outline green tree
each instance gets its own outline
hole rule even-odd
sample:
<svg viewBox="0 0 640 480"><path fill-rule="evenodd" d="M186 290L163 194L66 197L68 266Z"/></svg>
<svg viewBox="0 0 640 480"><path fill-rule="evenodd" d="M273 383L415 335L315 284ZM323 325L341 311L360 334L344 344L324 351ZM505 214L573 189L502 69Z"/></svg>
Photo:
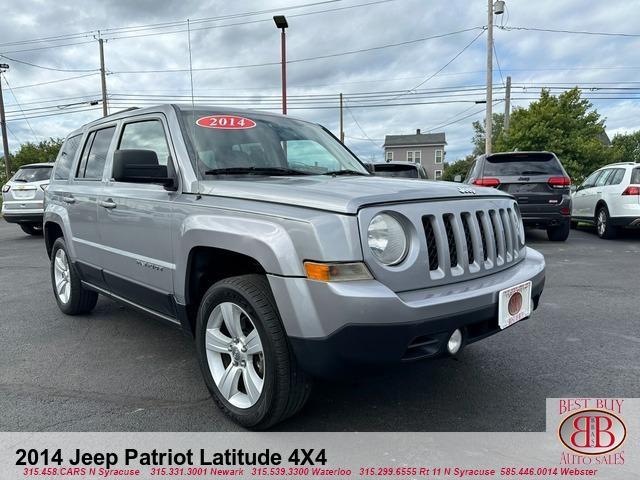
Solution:
<svg viewBox="0 0 640 480"><path fill-rule="evenodd" d="M594 170L611 161L612 156L611 149L603 144L600 138L604 132L604 120L588 100L581 98L581 91L576 87L557 96L551 95L548 90L543 89L539 100L531 103L527 108L517 108L512 112L509 131L505 134L501 134L496 138L495 151L532 150L543 150L552 151L558 156L571 178L579 181Z"/></svg>
<svg viewBox="0 0 640 480"><path fill-rule="evenodd" d="M640 162L640 131L629 134L619 134L615 136L612 141L612 160L618 162Z"/></svg>
<svg viewBox="0 0 640 480"><path fill-rule="evenodd" d="M474 146L473 153L474 157L485 153L485 140L486 136L485 131L485 123L484 119L481 121L474 121L472 125L474 133L472 140ZM492 129L492 145L496 145L499 139L502 135L504 124L504 113L494 113L492 116L493 120Z"/></svg>
<svg viewBox="0 0 640 480"><path fill-rule="evenodd" d="M37 143L29 142L23 143L15 154L11 157L11 169L15 172L20 166L32 163L53 162L56 158L63 141L63 139L57 138L49 138L51 139L41 141Z"/></svg>
<svg viewBox="0 0 640 480"><path fill-rule="evenodd" d="M470 154L465 157L454 162L450 164L449 163L445 163L443 175L443 180L450 181L454 181L455 175L461 175L463 179L464 179L472 163L476 156L474 154Z"/></svg>

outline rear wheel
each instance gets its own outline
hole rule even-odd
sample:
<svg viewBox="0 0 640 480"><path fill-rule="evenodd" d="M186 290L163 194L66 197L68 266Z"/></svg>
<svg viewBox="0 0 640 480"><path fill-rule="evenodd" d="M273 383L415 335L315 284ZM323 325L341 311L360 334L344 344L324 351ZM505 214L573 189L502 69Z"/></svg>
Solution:
<svg viewBox="0 0 640 480"><path fill-rule="evenodd" d="M62 238L57 238L53 245L51 255L51 279L56 301L61 311L69 315L76 315L90 312L95 306L98 298L98 294L83 287L79 276L74 266L69 259L65 242Z"/></svg>
<svg viewBox="0 0 640 480"><path fill-rule="evenodd" d="M21 229L26 233L30 235L37 236L43 235L43 231L42 224L20 224Z"/></svg>
<svg viewBox="0 0 640 480"><path fill-rule="evenodd" d="M310 381L298 366L291 350L266 278L260 275L244 275L226 279L216 283L204 294L198 313L196 331L197 352L202 372L207 386L219 407L230 418L244 427L255 429L265 429L293 415L306 403L310 390Z"/></svg>
<svg viewBox="0 0 640 480"><path fill-rule="evenodd" d="M549 241L566 241L569 235L570 231L570 221L566 221L559 225L554 227L547 228L547 233Z"/></svg>
<svg viewBox="0 0 640 480"><path fill-rule="evenodd" d="M612 239L616 237L617 233L617 229L611 224L609 212L607 207L603 205L597 210L595 220L596 230L599 237L605 239Z"/></svg>

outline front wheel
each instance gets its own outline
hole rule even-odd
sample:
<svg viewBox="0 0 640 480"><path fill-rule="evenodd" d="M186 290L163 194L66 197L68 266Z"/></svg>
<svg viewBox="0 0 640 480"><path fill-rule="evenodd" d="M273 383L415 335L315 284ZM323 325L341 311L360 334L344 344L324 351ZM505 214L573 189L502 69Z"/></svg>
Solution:
<svg viewBox="0 0 640 480"><path fill-rule="evenodd" d="M196 336L198 358L206 384L217 404L226 415L242 426L253 429L265 429L293 415L303 407L310 393L310 381L303 371L299 368L290 347L266 278L260 275L243 275L222 280L210 287L203 297L197 317Z"/></svg>
<svg viewBox="0 0 640 480"><path fill-rule="evenodd" d="M80 278L74 266L69 259L67 247L63 238L59 238L53 243L51 254L51 280L56 301L61 311L69 315L76 315L90 312L96 305L98 297L97 293L89 290L82 286Z"/></svg>
<svg viewBox="0 0 640 480"><path fill-rule="evenodd" d="M596 230L599 237L603 239L611 239L615 238L617 234L617 230L611 223L609 214L607 206L602 206L597 211L595 220L596 226Z"/></svg>
<svg viewBox="0 0 640 480"><path fill-rule="evenodd" d="M568 239L570 231L570 222L566 221L559 225L554 227L547 228L547 233L549 241L565 241Z"/></svg>

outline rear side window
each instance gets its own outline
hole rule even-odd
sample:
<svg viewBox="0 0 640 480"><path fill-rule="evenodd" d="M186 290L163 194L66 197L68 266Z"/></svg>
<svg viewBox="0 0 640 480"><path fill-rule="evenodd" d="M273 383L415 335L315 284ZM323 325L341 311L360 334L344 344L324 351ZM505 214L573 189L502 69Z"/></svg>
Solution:
<svg viewBox="0 0 640 480"><path fill-rule="evenodd" d="M621 169L614 169L613 173L610 175L606 183L606 185L618 185L622 182L625 172L625 170L620 168Z"/></svg>
<svg viewBox="0 0 640 480"><path fill-rule="evenodd" d="M23 182L35 182L49 180L51 175L52 167L50 166L37 167L24 167L19 169L16 173L12 179L12 181Z"/></svg>
<svg viewBox="0 0 640 480"><path fill-rule="evenodd" d="M75 135L77 136L70 137L66 140L61 148L59 155L56 161L53 177L58 180L68 180L73 161L80 145L81 135Z"/></svg>
<svg viewBox="0 0 640 480"><path fill-rule="evenodd" d="M527 176L544 175L563 176L564 173L559 161L553 155L545 154L514 154L512 155L499 155L491 156L486 159L482 175L485 176Z"/></svg>
<svg viewBox="0 0 640 480"><path fill-rule="evenodd" d="M81 160L77 171L76 178L80 178L98 180L102 178L104 168L106 161L108 150L115 131L115 127L110 127L104 129L95 131L90 133L85 144Z"/></svg>
<svg viewBox="0 0 640 480"><path fill-rule="evenodd" d="M635 168L632 172L631 178L631 182L629 183L636 184L640 184L640 168Z"/></svg>
<svg viewBox="0 0 640 480"><path fill-rule="evenodd" d="M159 165L167 165L169 156L169 151L163 127L159 119L125 124L118 149L124 150L129 149L141 149L154 151L157 155Z"/></svg>

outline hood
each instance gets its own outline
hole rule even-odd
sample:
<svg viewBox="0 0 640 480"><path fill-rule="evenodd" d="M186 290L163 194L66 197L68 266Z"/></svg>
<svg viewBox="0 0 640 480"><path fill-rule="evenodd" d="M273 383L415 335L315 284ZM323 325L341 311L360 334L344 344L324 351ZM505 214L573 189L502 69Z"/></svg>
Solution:
<svg viewBox="0 0 640 480"><path fill-rule="evenodd" d="M370 176L340 176L336 177L315 175L313 176L278 177L245 177L233 179L206 180L200 182L200 194L229 197L284 204L349 214L354 214L366 205L451 198L468 198L486 196L509 196L495 189L442 181L432 181Z"/></svg>

